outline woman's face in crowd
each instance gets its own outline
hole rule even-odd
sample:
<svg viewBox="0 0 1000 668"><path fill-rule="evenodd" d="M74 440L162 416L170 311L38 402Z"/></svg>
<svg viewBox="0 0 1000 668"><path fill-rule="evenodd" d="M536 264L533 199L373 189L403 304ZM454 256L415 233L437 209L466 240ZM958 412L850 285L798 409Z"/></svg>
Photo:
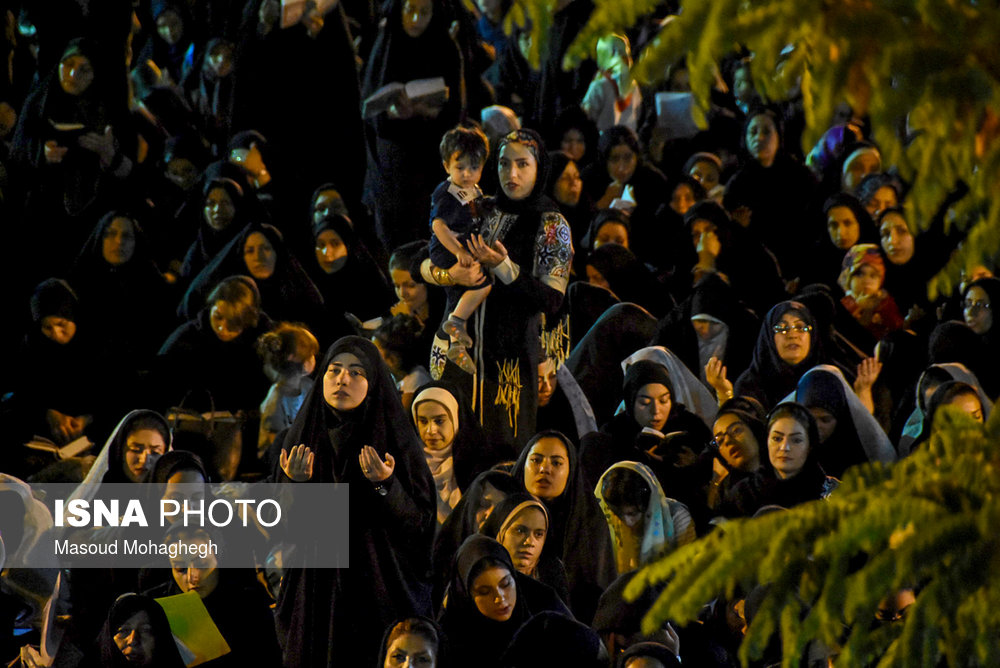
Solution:
<svg viewBox="0 0 1000 668"><path fill-rule="evenodd" d="M234 65L233 58L234 60L233 45L223 42L215 45L206 57L205 62L203 66L217 79L221 79L226 77L233 72Z"/></svg>
<svg viewBox="0 0 1000 668"><path fill-rule="evenodd" d="M212 229L218 232L225 230L233 221L236 213L234 204L228 192L223 187L214 187L206 195L203 214L206 222Z"/></svg>
<svg viewBox="0 0 1000 668"><path fill-rule="evenodd" d="M390 274L397 298L406 305L411 314L417 314L427 305L427 285L414 281L410 272L400 269L393 269Z"/></svg>
<svg viewBox="0 0 1000 668"><path fill-rule="evenodd" d="M418 633L403 633L395 638L389 645L384 663L382 668L434 668L436 664L436 649L428 639Z"/></svg>
<svg viewBox="0 0 1000 668"><path fill-rule="evenodd" d="M504 144L498 159L498 171L500 184L505 194L512 200L521 200L527 198L534 188L537 179L538 163L530 148L526 145L516 142Z"/></svg>
<svg viewBox="0 0 1000 668"><path fill-rule="evenodd" d="M324 375L324 396L326 401L332 408L342 411L348 411L358 407L364 400L367 395L368 385L367 373L360 359L353 354L344 352L336 355L331 361Z"/></svg>
<svg viewBox="0 0 1000 668"><path fill-rule="evenodd" d="M183 22L177 13L172 10L165 10L156 20L156 25L157 33L167 44L172 46L178 44L183 34Z"/></svg>
<svg viewBox="0 0 1000 668"><path fill-rule="evenodd" d="M897 213L891 213L883 217L880 228L881 245L891 263L898 265L903 265L910 261L914 255L915 247L914 238L910 231L904 218Z"/></svg>
<svg viewBox="0 0 1000 668"><path fill-rule="evenodd" d="M126 440L123 452L123 471L128 479L132 482L143 482L156 462L166 451L166 443L161 433L154 429L139 429L129 434Z"/></svg>
<svg viewBox="0 0 1000 668"><path fill-rule="evenodd" d="M713 427L714 440L720 453L728 464L735 469L746 472L752 472L759 468L760 462L760 447L752 430L741 422L738 417L732 414L725 413L716 420Z"/></svg>
<svg viewBox="0 0 1000 668"><path fill-rule="evenodd" d="M963 314L965 322L976 334L983 335L990 331L993 325L992 303L987 292L981 286L972 286L966 291L963 306Z"/></svg>
<svg viewBox="0 0 1000 668"><path fill-rule="evenodd" d="M608 243L615 243L629 249L628 229L619 222L609 221L601 225L597 232L594 242L594 248L596 249Z"/></svg>
<svg viewBox="0 0 1000 668"><path fill-rule="evenodd" d="M609 177L616 182L620 184L626 184L632 178L638 165L638 156L627 144L620 144L611 148L608 156L606 166Z"/></svg>
<svg viewBox="0 0 1000 668"><path fill-rule="evenodd" d="M70 95L81 95L90 87L94 79L94 70L91 62L87 57L79 53L75 53L64 58L60 61L58 74L60 85L64 92Z"/></svg>
<svg viewBox="0 0 1000 668"><path fill-rule="evenodd" d="M827 228L831 240L838 249L846 251L858 242L860 237L860 226L852 210L845 206L834 206L827 212Z"/></svg>
<svg viewBox="0 0 1000 668"><path fill-rule="evenodd" d="M332 229L325 229L317 235L315 243L315 254L317 262L322 270L329 275L343 268L346 263L348 255L348 250L340 235Z"/></svg>
<svg viewBox="0 0 1000 668"><path fill-rule="evenodd" d="M699 181L708 193L719 184L720 176L718 167L713 163L707 160L703 160L695 163L689 171L689 175Z"/></svg>
<svg viewBox="0 0 1000 668"><path fill-rule="evenodd" d="M633 407L633 415L640 427L648 427L658 431L662 431L672 409L672 402L669 389L665 385L658 383L651 383L641 387L636 395Z"/></svg>
<svg viewBox="0 0 1000 668"><path fill-rule="evenodd" d="M486 569L475 578L471 587L471 592L477 608L482 615L493 621L504 622L510 619L513 613L517 598L516 583L513 574L505 568L499 567L493 567Z"/></svg>
<svg viewBox="0 0 1000 668"><path fill-rule="evenodd" d="M229 342L239 337L243 333L243 328L233 326L232 321L234 320L235 310L230 304L220 300L213 305L210 311L210 323L214 334L223 342Z"/></svg>
<svg viewBox="0 0 1000 668"><path fill-rule="evenodd" d="M825 443L836 429L837 421L836 417L828 410L818 407L811 407L809 410L816 420L818 431L820 444Z"/></svg>
<svg viewBox="0 0 1000 668"><path fill-rule="evenodd" d="M264 234L257 232L253 232L247 237L244 247L244 261L252 277L259 280L266 280L272 276L276 268L277 255L273 246Z"/></svg>
<svg viewBox="0 0 1000 668"><path fill-rule="evenodd" d="M529 507L518 513L505 533L501 542L510 555L516 569L523 574L530 575L536 567L544 546L547 533L547 528L545 518L541 510L536 507Z"/></svg>
<svg viewBox="0 0 1000 668"><path fill-rule="evenodd" d="M779 136L774 122L768 115L760 114L751 119L746 130L746 145L751 155L764 167L770 167L775 159L779 144Z"/></svg>
<svg viewBox="0 0 1000 668"><path fill-rule="evenodd" d="M192 161L186 158L180 157L172 157L166 163L164 173L165 177L182 190L187 191L196 183L199 175L198 169Z"/></svg>
<svg viewBox="0 0 1000 668"><path fill-rule="evenodd" d="M75 335L77 327L74 321L58 316L51 315L43 318L40 324L41 331L44 336L58 344L65 345L69 343Z"/></svg>
<svg viewBox="0 0 1000 668"><path fill-rule="evenodd" d="M342 197L337 190L322 190L317 196L313 204L313 223L317 223L329 215L334 214L349 218L347 209Z"/></svg>
<svg viewBox="0 0 1000 668"><path fill-rule="evenodd" d="M601 272L592 265L588 264L586 268L587 279L589 284L606 289L610 291L610 282L605 278Z"/></svg>
<svg viewBox="0 0 1000 668"><path fill-rule="evenodd" d="M105 230L102 241L102 256L107 263L115 266L123 264L130 260L135 250L135 230L131 220L123 217L115 217Z"/></svg>
<svg viewBox="0 0 1000 668"><path fill-rule="evenodd" d="M430 400L419 403L416 410L416 424L421 440L428 449L435 451L446 448L452 444L455 434L454 423L446 408L439 402Z"/></svg>
<svg viewBox="0 0 1000 668"><path fill-rule="evenodd" d="M579 129L573 128L566 130L561 140L560 149L576 162L580 161L586 153L585 135Z"/></svg>
<svg viewBox="0 0 1000 668"><path fill-rule="evenodd" d="M781 316L777 328L784 330L774 332L773 341L779 357L786 363L793 366L803 361L808 357L811 346L811 329L803 319L793 311L789 311Z"/></svg>
<svg viewBox="0 0 1000 668"><path fill-rule="evenodd" d="M882 186L876 190L869 200L865 202L865 206L870 215L876 220L881 211L898 206L898 199L895 190L888 186Z"/></svg>
<svg viewBox="0 0 1000 668"><path fill-rule="evenodd" d="M433 14L433 4L432 0L405 0L402 9L402 26L405 33L412 38L420 37L425 31L431 22Z"/></svg>
<svg viewBox="0 0 1000 668"><path fill-rule="evenodd" d="M563 172L555 184L554 195L558 203L568 206L576 206L579 202L582 192L582 181L579 171L575 162L571 161L567 163Z"/></svg>
<svg viewBox="0 0 1000 668"><path fill-rule="evenodd" d="M695 219L691 224L692 245L697 249L698 246L702 239L703 234L715 233L716 229L717 229L715 224L705 219Z"/></svg>
<svg viewBox="0 0 1000 668"><path fill-rule="evenodd" d="M488 482L484 484L483 493L476 511L475 518L477 529L481 528L492 512L496 505L506 498L506 495Z"/></svg>
<svg viewBox="0 0 1000 668"><path fill-rule="evenodd" d="M189 541L190 545L200 551L199 545L205 545L206 558L201 558L199 554L179 556L171 561L172 574L175 582L183 593L194 591L203 599L209 596L217 587L219 575L217 557L209 552L208 548L209 542L204 538L197 538Z"/></svg>
<svg viewBox="0 0 1000 668"><path fill-rule="evenodd" d="M694 193L689 185L682 183L674 189L670 203L671 209L682 216L696 203Z"/></svg>
<svg viewBox="0 0 1000 668"><path fill-rule="evenodd" d="M842 184L844 189L848 191L853 192L867 175L878 172L881 168L881 158L875 151L865 151L857 156L846 165L842 177Z"/></svg>
<svg viewBox="0 0 1000 668"><path fill-rule="evenodd" d="M976 421L980 423L984 423L984 415L982 405L978 395L970 393L964 393L956 396L947 404L953 406L971 417Z"/></svg>
<svg viewBox="0 0 1000 668"><path fill-rule="evenodd" d="M155 639L150 618L146 611L139 611L127 619L115 630L113 639L117 647L130 665L141 666L147 666L152 664L155 647Z"/></svg>
<svg viewBox="0 0 1000 668"><path fill-rule="evenodd" d="M770 460L779 478L784 479L792 478L800 472L804 466L807 458L810 446L806 429L802 424L790 417L782 417L775 420L771 425L768 437L768 450Z"/></svg>
<svg viewBox="0 0 1000 668"><path fill-rule="evenodd" d="M697 336L704 341L710 341L721 334L726 326L722 323L699 318L691 321Z"/></svg>
<svg viewBox="0 0 1000 668"><path fill-rule="evenodd" d="M205 484L208 482L199 471L188 469L182 469L171 474L167 480L161 500L174 501L182 505L187 501L189 508L205 502ZM171 524L176 520L176 516L168 515L167 519Z"/></svg>
<svg viewBox="0 0 1000 668"><path fill-rule="evenodd" d="M532 446L527 459L524 471L524 482L526 490L530 493L543 500L549 500L557 498L565 491L569 474L569 458L565 444L556 437L545 437L540 439Z"/></svg>

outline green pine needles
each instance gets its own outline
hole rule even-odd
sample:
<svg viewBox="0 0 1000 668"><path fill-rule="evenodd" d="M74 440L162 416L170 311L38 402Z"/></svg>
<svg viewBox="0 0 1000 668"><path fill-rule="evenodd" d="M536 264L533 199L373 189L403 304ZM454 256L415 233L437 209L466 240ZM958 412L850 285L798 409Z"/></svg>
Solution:
<svg viewBox="0 0 1000 668"><path fill-rule="evenodd" d="M625 591L632 600L650 585L666 585L642 624L648 633L670 620L688 624L715 597L769 585L740 649L743 664L760 657L775 633L779 634L784 666L797 666L809 642L816 640L836 654L836 666L940 666L1000 666L1000 411L994 411L987 425L981 426L948 406L937 414L937 427L929 442L907 458L891 466L867 464L852 469L829 498L756 518L730 521L706 537L677 551L640 571ZM894 592L913 587L917 597L902 621L875 623L881 601Z"/></svg>

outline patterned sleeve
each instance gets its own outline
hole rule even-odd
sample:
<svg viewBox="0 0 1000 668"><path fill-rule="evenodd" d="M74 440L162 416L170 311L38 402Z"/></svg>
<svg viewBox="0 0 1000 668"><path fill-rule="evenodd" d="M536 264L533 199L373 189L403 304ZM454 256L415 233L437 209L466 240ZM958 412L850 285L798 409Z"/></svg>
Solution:
<svg viewBox="0 0 1000 668"><path fill-rule="evenodd" d="M535 245L535 262L533 275L544 284L560 293L565 294L569 281L571 264L574 252L569 225L564 217L558 211L550 211L542 214L541 223Z"/></svg>

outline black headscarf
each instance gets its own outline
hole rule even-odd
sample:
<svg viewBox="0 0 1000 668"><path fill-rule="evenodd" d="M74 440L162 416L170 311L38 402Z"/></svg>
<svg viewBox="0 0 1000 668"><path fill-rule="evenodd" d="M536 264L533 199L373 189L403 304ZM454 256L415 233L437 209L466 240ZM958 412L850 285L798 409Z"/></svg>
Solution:
<svg viewBox="0 0 1000 668"><path fill-rule="evenodd" d="M576 668L603 668L607 667L606 652L599 636L587 626L567 616L554 612L544 612L535 615L521 626L513 638L501 661L504 668L546 668L557 665L572 666Z"/></svg>
<svg viewBox="0 0 1000 668"><path fill-rule="evenodd" d="M322 323L323 298L295 256L285 243L282 235L278 229L270 225L255 222L247 226L221 249L208 265L195 277L183 298L178 309L178 316L189 319L199 310L210 292L224 278L234 275L250 275L244 256L244 249L248 239L254 233L263 234L276 253L274 272L267 279L253 278L260 292L262 308L275 320L304 322L317 331Z"/></svg>
<svg viewBox="0 0 1000 668"><path fill-rule="evenodd" d="M869 459L858 433L842 383L833 373L813 371L803 377L796 390L796 401L810 408L820 408L829 412L836 420L836 427L824 443L816 443L817 457L825 472L839 478L847 468Z"/></svg>
<svg viewBox="0 0 1000 668"><path fill-rule="evenodd" d="M328 274L318 265L314 255L305 262L309 272L327 304L327 312L341 316L345 312L351 313L363 320L376 317L385 313L395 301L392 288L356 231L351 220L332 212L312 225L312 238L314 242L323 231L332 230L340 237L347 249L347 261L338 271Z"/></svg>
<svg viewBox="0 0 1000 668"><path fill-rule="evenodd" d="M990 396L995 398L1000 392L1000 278L992 277L980 279L970 284L965 291L966 295L971 287L979 287L987 294L993 318L993 323L988 331L980 336L985 348L984 359L980 371L983 375L977 374Z"/></svg>
<svg viewBox="0 0 1000 668"><path fill-rule="evenodd" d="M451 641L458 665L499 666L500 656L510 643L516 631L534 614L551 611L569 614L567 610L550 588L517 572L506 549L495 540L484 535L476 534L466 539L459 549L452 566L446 605L440 617L441 624ZM516 600L511 616L507 621L499 622L486 618L477 608L472 589L474 580L485 567L484 559L506 568L515 582Z"/></svg>
<svg viewBox="0 0 1000 668"><path fill-rule="evenodd" d="M131 617L140 612L146 612L149 617L154 639L154 648L150 668L183 668L184 664L177 649L166 614L156 601L144 595L130 593L123 595L116 600L109 611L107 619L97 639L97 645L100 657L100 665L109 668L126 668L136 665L129 662L118 648L114 640L114 636L120 626Z"/></svg>
<svg viewBox="0 0 1000 668"><path fill-rule="evenodd" d="M326 402L323 380L314 383L291 427L277 436L271 450L278 453L300 443L309 445L315 455L311 482L351 483L350 526L350 569L309 569L287 572L278 602L277 619L280 634L287 634L286 661L310 665L340 665L339 661L353 658L350 665L364 665L373 660L380 632L398 615L431 613L430 558L435 522L434 484L418 439L403 408L392 377L373 342L357 336L340 338L328 350L318 368L323 375L337 355L348 352L359 358L369 387L362 404L348 411L337 411ZM392 475L383 483L384 497L362 473L358 454L369 444L383 460L390 453L396 462ZM330 647L348 649L333 664L328 652ZM280 468L274 472L277 479L286 479Z"/></svg>
<svg viewBox="0 0 1000 668"><path fill-rule="evenodd" d="M620 301L636 303L650 311L656 317L662 316L667 308L673 305L669 300L669 295L655 279L643 263L628 249L615 243L608 243L602 245L588 256L586 264L594 267L608 282L611 290Z"/></svg>
<svg viewBox="0 0 1000 668"><path fill-rule="evenodd" d="M435 536L433 549L434 598L435 606L440 603L447 580L449 566L458 548L467 537L481 531L476 519L489 485L505 497L523 490L523 484L505 471L497 470L488 470L479 474L465 490L461 499ZM496 510L495 505L490 511Z"/></svg>
<svg viewBox="0 0 1000 668"><path fill-rule="evenodd" d="M587 483L575 444L558 431L545 431L536 435L526 444L510 474L523 486L527 459L535 443L544 438L555 438L562 442L567 452L568 462L568 475L565 489L558 498L542 501L549 512L549 533L546 541L553 554L562 557L567 573L575 615L582 620L590 621L601 592L616 577L616 572L607 525L593 490ZM579 550L580 545L591 546L585 553Z"/></svg>
<svg viewBox="0 0 1000 668"><path fill-rule="evenodd" d="M768 312L761 325L750 366L735 382L735 393L739 395L747 395L757 399L767 408L772 407L789 393L794 391L800 377L810 368L825 361L821 340L817 334L816 323L809 310L801 302L785 301L777 304ZM810 347L807 357L793 367L781 359L775 346L773 327L780 323L782 316L792 311L801 318L804 323L813 329L809 334Z"/></svg>

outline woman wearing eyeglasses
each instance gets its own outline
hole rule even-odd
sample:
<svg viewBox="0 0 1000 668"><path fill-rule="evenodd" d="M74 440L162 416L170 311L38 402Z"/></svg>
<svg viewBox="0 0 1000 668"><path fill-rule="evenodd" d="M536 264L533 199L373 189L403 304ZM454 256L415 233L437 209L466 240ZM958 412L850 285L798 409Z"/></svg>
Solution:
<svg viewBox="0 0 1000 668"><path fill-rule="evenodd" d="M1000 300L1000 278L991 277L976 280L966 288L963 301L963 315L965 322L981 339L985 345L987 364L982 365L983 370L990 369L994 371L980 379L991 398L996 399L1000 388L1000 373L996 372L1000 369L1000 326L996 325L997 318L996 314Z"/></svg>
<svg viewBox="0 0 1000 668"><path fill-rule="evenodd" d="M767 313L758 336L750 367L739 376L733 389L736 396L749 396L758 400L766 409L770 409L788 394L796 389L797 382L805 372L817 364L826 362L820 339L817 335L815 320L805 305L795 301L784 301L777 304ZM720 391L725 385L725 379L710 378L709 382Z"/></svg>
<svg viewBox="0 0 1000 668"><path fill-rule="evenodd" d="M712 474L706 490L705 506L712 517L720 513L725 498L730 495L735 486L769 464L764 447L766 443L766 412L757 400L747 397L736 397L726 401L720 408L713 426L713 437L708 451L711 456Z"/></svg>

